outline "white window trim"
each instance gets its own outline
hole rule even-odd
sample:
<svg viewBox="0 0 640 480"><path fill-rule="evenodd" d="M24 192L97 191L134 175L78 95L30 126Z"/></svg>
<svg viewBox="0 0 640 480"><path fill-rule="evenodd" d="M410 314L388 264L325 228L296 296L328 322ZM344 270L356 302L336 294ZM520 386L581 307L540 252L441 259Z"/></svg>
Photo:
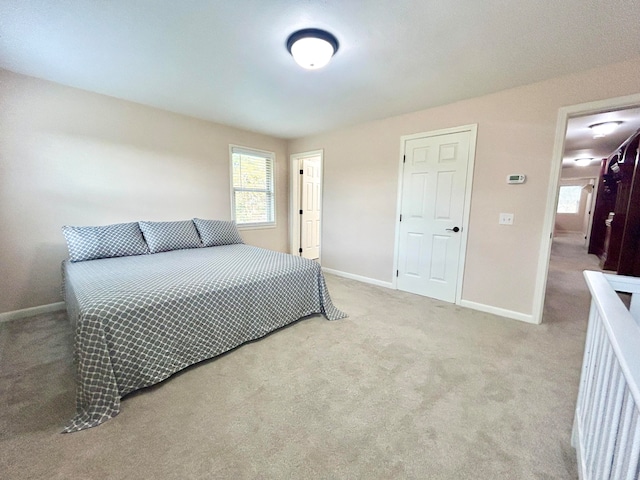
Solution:
<svg viewBox="0 0 640 480"><path fill-rule="evenodd" d="M230 198L231 218L236 222L233 176L233 153L241 154L263 156L271 159L272 164L273 218L272 222L249 223L241 224L237 224L238 230L271 229L277 227L277 223L276 172L277 167L276 162L276 156L274 152L236 145L234 144L229 144L229 166Z"/></svg>

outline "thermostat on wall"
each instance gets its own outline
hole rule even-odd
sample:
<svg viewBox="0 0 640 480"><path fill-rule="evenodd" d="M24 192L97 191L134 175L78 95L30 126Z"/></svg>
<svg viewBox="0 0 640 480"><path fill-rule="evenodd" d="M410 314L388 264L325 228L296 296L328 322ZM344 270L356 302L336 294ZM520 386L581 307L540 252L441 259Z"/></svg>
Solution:
<svg viewBox="0 0 640 480"><path fill-rule="evenodd" d="M526 175L520 174L511 174L507 176L507 183L510 184L520 184L524 183L526 179Z"/></svg>

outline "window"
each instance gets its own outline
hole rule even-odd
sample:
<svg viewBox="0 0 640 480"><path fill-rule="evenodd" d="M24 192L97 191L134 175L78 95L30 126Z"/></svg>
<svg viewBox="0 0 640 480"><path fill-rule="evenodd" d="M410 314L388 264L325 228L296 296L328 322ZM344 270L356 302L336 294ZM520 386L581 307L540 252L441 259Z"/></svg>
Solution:
<svg viewBox="0 0 640 480"><path fill-rule="evenodd" d="M582 190L582 186L571 186L563 185L565 186L560 186L557 213L563 213L576 214L579 212Z"/></svg>
<svg viewBox="0 0 640 480"><path fill-rule="evenodd" d="M232 186L232 214L234 219L239 226L268 226L275 225L274 164L274 154L270 152L259 151L235 146L231 146Z"/></svg>

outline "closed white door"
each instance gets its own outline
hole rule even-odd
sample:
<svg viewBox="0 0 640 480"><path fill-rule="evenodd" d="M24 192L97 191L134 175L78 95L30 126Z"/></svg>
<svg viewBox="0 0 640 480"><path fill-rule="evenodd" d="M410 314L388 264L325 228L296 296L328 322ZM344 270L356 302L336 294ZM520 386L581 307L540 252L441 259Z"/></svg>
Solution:
<svg viewBox="0 0 640 480"><path fill-rule="evenodd" d="M321 178L321 164L319 156L303 158L301 164L302 168L301 207L301 234L300 243L303 257L311 259L318 259L320 254L320 244Z"/></svg>
<svg viewBox="0 0 640 480"><path fill-rule="evenodd" d="M398 289L450 302L455 303L460 261L468 162L469 163L471 131L415 138L405 140L402 178L401 211L399 234L397 285Z"/></svg>

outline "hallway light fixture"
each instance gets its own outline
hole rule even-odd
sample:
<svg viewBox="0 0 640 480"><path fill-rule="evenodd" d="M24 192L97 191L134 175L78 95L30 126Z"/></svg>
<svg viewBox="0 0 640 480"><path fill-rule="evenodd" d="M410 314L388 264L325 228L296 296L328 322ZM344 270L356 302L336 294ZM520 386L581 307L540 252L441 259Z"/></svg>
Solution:
<svg viewBox="0 0 640 480"><path fill-rule="evenodd" d="M304 29L295 32L288 37L287 44L287 48L298 65L306 69L318 69L323 67L328 64L332 57L337 52L339 45L337 39L331 33L318 29Z"/></svg>
<svg viewBox="0 0 640 480"><path fill-rule="evenodd" d="M588 166L593 160L593 158L589 157L584 157L580 158L577 158L574 160L577 166Z"/></svg>
<svg viewBox="0 0 640 480"><path fill-rule="evenodd" d="M604 122L591 125L589 127L592 131L594 138L600 138L610 134L618 128L623 122L619 121L611 121L609 122Z"/></svg>

